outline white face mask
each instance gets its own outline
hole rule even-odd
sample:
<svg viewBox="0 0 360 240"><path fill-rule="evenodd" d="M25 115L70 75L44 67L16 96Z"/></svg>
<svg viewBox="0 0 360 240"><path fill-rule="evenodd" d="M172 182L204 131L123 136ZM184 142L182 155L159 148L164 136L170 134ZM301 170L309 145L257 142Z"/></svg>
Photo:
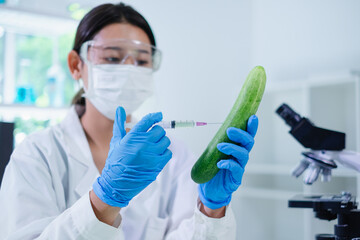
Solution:
<svg viewBox="0 0 360 240"><path fill-rule="evenodd" d="M126 64L127 65L117 64L109 64L95 65L89 64L88 85L87 89L84 87L85 94L84 95L95 107L98 111L108 118L114 120L117 107L122 106L125 110L127 114L131 114L147 99L153 94L153 85L152 70L153 69Z"/></svg>

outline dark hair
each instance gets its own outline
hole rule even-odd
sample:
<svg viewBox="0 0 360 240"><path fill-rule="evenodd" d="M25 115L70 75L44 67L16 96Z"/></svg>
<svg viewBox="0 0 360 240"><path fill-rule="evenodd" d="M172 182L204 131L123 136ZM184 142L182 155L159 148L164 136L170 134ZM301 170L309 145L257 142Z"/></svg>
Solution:
<svg viewBox="0 0 360 240"><path fill-rule="evenodd" d="M132 7L123 3L117 4L103 4L96 7L86 14L80 22L77 29L74 43L73 50L80 54L80 49L83 43L89 40L92 40L97 33L102 29L107 26L114 23L128 23L132 25L136 26L140 28L146 33L149 38L151 44L156 46L155 38L152 31L150 26L144 17ZM81 95L85 92L82 88L74 97L71 104L84 104L85 102Z"/></svg>

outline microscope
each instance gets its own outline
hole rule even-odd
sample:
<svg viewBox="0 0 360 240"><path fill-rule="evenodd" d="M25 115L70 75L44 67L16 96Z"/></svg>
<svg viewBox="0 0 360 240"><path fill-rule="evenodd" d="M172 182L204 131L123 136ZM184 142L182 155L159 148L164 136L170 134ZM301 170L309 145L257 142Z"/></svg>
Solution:
<svg viewBox="0 0 360 240"><path fill-rule="evenodd" d="M311 149L308 151L302 152L303 158L297 167L293 170L292 175L298 177L304 173L303 180L305 184L310 185L314 183L321 174L321 180L327 182L331 180L331 174L332 170L337 168L337 163L360 172L360 153L345 150L345 133L339 132L317 127L308 119L301 116L284 103L275 112L292 128L289 132L303 147ZM360 209L357 209L358 205L355 198L349 192L343 192L338 195L296 195L288 201L289 208L312 208L316 218L327 221L338 219L338 223L334 227L334 234L316 234L315 240L360 240Z"/></svg>

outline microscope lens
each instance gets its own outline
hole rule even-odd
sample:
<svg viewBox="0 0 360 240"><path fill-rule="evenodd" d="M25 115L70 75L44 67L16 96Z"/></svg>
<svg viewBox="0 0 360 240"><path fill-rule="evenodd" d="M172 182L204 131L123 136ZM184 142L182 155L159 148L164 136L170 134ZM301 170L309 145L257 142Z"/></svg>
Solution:
<svg viewBox="0 0 360 240"><path fill-rule="evenodd" d="M288 125L292 128L298 124L301 120L303 118L293 110L286 104L282 104L276 111L277 114L281 116L280 117L284 119L287 125Z"/></svg>

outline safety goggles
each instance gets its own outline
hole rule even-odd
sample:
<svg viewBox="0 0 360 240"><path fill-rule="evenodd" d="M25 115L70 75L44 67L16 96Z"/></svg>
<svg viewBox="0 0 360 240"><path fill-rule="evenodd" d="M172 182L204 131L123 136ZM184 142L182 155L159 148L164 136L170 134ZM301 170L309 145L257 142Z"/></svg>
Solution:
<svg viewBox="0 0 360 240"><path fill-rule="evenodd" d="M149 44L143 43L139 41L126 39L113 39L109 40L96 41L92 40L84 42L80 50L80 56L85 62L90 63L94 65L107 64L132 64L132 65L150 68L154 71L158 70L160 66L161 58L161 51L154 46Z"/></svg>

